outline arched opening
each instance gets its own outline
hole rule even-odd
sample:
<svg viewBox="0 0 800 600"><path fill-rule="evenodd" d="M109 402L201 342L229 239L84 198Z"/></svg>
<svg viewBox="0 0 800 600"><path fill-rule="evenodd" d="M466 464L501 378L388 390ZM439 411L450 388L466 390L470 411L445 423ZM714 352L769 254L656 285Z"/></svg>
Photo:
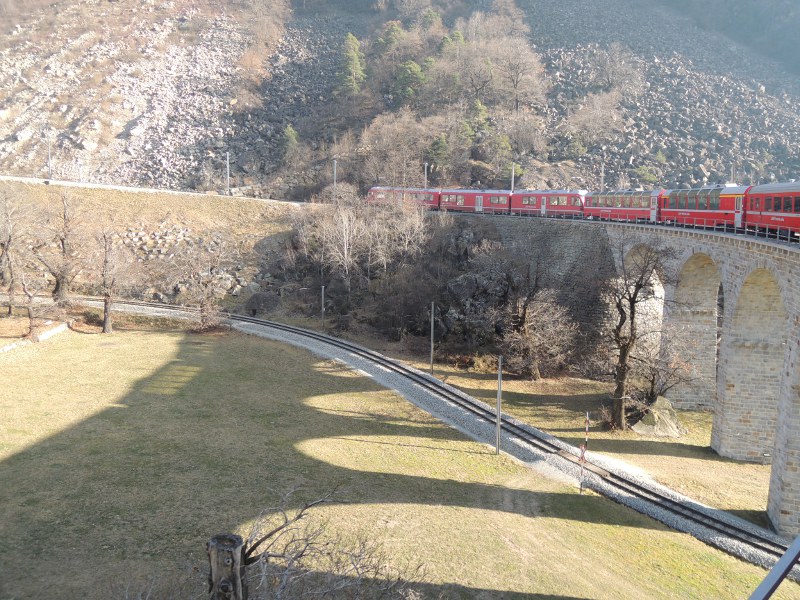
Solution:
<svg viewBox="0 0 800 600"><path fill-rule="evenodd" d="M721 274L715 262L706 254L695 254L685 262L679 273L673 300L669 305L662 351L673 364L685 365L674 374L676 381L668 396L675 405L684 408L712 408L716 397L716 383L718 350L719 304L722 295Z"/></svg>
<svg viewBox="0 0 800 600"><path fill-rule="evenodd" d="M757 269L746 278L738 295L731 322L725 326L720 351L719 373L712 439L712 447L723 456L748 461L770 463L772 459L788 327L788 317L777 281L771 272L765 269Z"/></svg>

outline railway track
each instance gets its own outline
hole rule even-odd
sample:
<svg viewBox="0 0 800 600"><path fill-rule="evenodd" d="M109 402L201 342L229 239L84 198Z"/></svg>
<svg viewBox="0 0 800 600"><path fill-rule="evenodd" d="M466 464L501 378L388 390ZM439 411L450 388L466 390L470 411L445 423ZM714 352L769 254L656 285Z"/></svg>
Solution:
<svg viewBox="0 0 800 600"><path fill-rule="evenodd" d="M562 466L577 468L587 475L582 484L607 497L645 513L670 526L685 531L714 546L751 562L768 568L787 551L788 545L776 535L724 513L698 505L666 490L638 481L624 473L616 472L591 460L582 460L578 449L503 413L500 426L507 440L525 447L552 463L562 462ZM247 324L294 336L344 352L405 379L416 387L493 428L496 423L496 410L428 375L359 345L314 331L248 316L230 314L226 317L233 323ZM137 307L157 311L165 315L179 312L185 314L197 312L191 308L136 301L116 302L117 306ZM791 579L800 580L800 574L795 574ZM86 301L97 301L86 297Z"/></svg>

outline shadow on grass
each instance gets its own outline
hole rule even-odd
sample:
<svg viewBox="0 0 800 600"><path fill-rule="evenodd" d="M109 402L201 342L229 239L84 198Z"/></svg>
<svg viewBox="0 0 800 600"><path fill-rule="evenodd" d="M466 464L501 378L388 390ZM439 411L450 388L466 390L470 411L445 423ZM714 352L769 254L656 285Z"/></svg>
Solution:
<svg viewBox="0 0 800 600"><path fill-rule="evenodd" d="M465 440L461 434L449 428L361 408L343 411L326 410L326 394L309 398L298 383L307 379L303 360L285 360L274 368L257 352L227 355L238 347L225 348L228 335L216 340L185 334L177 356L154 373L140 380L127 396L88 418L0 462L0 536L0 573L22 573L35 564L40 578L2 579L0 597L28 597L35 591L48 597L56 588L60 597L83 597L99 577L125 577L129 567L115 574L111 565L144 564L190 556L202 556L206 541L219 531L233 531L256 518L263 508L276 505L287 490L302 485L306 499L320 497L338 485L349 491L347 502L354 504L403 504L476 508L513 513L534 519L541 516L631 527L614 504L599 497L565 493L542 493L450 479L383 472L379 453L371 468L346 468L315 458L299 448L307 441L339 440L375 446L375 454L390 446L424 452L444 442ZM369 379L342 375L335 366L316 369L314 377L322 382L313 389L354 396L383 390ZM458 461L483 452L442 449L454 456L452 466L458 470ZM120 364L125 363L125 344L103 346L103 352L120 352ZM635 527L661 527L643 517L635 520ZM540 597L496 591L497 598ZM486 447L486 461L492 461L493 450Z"/></svg>

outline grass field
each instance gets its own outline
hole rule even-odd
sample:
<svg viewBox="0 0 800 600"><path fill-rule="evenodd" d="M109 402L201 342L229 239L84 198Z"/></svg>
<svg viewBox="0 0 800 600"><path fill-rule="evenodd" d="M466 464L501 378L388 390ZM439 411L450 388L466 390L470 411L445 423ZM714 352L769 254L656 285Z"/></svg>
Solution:
<svg viewBox="0 0 800 600"><path fill-rule="evenodd" d="M329 531L378 538L399 566L419 560L426 568L416 587L424 597L473 598L740 598L748 595L766 573L595 495L580 495L573 486L550 480L444 426L398 397L342 366L281 345L230 333L199 335L177 330L164 332L141 330L107 336L72 332L0 356L0 540L0 598L64 597L131 598L155 576L161 586L184 580L201 595L206 572L204 544L214 534L227 530L247 534L259 511L275 504L286 491L299 485L305 498L316 498L340 484L342 503L319 508L316 515L329 521ZM776 597L800 599L800 586L785 583Z"/></svg>

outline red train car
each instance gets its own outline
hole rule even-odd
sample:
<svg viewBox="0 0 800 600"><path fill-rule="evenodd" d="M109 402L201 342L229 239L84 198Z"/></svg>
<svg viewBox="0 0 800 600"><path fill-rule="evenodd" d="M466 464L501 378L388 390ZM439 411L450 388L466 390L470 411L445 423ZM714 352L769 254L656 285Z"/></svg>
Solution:
<svg viewBox="0 0 800 600"><path fill-rule="evenodd" d="M704 228L721 228L733 230L744 228L745 209L744 200L749 187L726 184L701 188L666 190L662 196L661 205L661 221L667 224Z"/></svg>
<svg viewBox="0 0 800 600"><path fill-rule="evenodd" d="M506 190L481 190L459 189L441 189L439 206L441 210L495 214L508 214L509 210L511 193Z"/></svg>
<svg viewBox="0 0 800 600"><path fill-rule="evenodd" d="M800 183L795 182L776 183L754 186L750 188L746 196L746 228L756 233L763 233L770 237L797 241L800 236Z"/></svg>
<svg viewBox="0 0 800 600"><path fill-rule="evenodd" d="M398 204L406 202L417 203L432 209L439 208L439 191L431 189L411 188L381 187L372 187L367 193L367 203L393 203Z"/></svg>
<svg viewBox="0 0 800 600"><path fill-rule="evenodd" d="M518 190L511 195L510 215L523 215L568 218L582 218L584 202L587 192L582 190Z"/></svg>
<svg viewBox="0 0 800 600"><path fill-rule="evenodd" d="M605 192L594 192L587 195L585 201L584 216L589 219L634 222L647 222L654 223L658 221L659 217L660 200L664 192L663 188L654 190L620 190Z"/></svg>

